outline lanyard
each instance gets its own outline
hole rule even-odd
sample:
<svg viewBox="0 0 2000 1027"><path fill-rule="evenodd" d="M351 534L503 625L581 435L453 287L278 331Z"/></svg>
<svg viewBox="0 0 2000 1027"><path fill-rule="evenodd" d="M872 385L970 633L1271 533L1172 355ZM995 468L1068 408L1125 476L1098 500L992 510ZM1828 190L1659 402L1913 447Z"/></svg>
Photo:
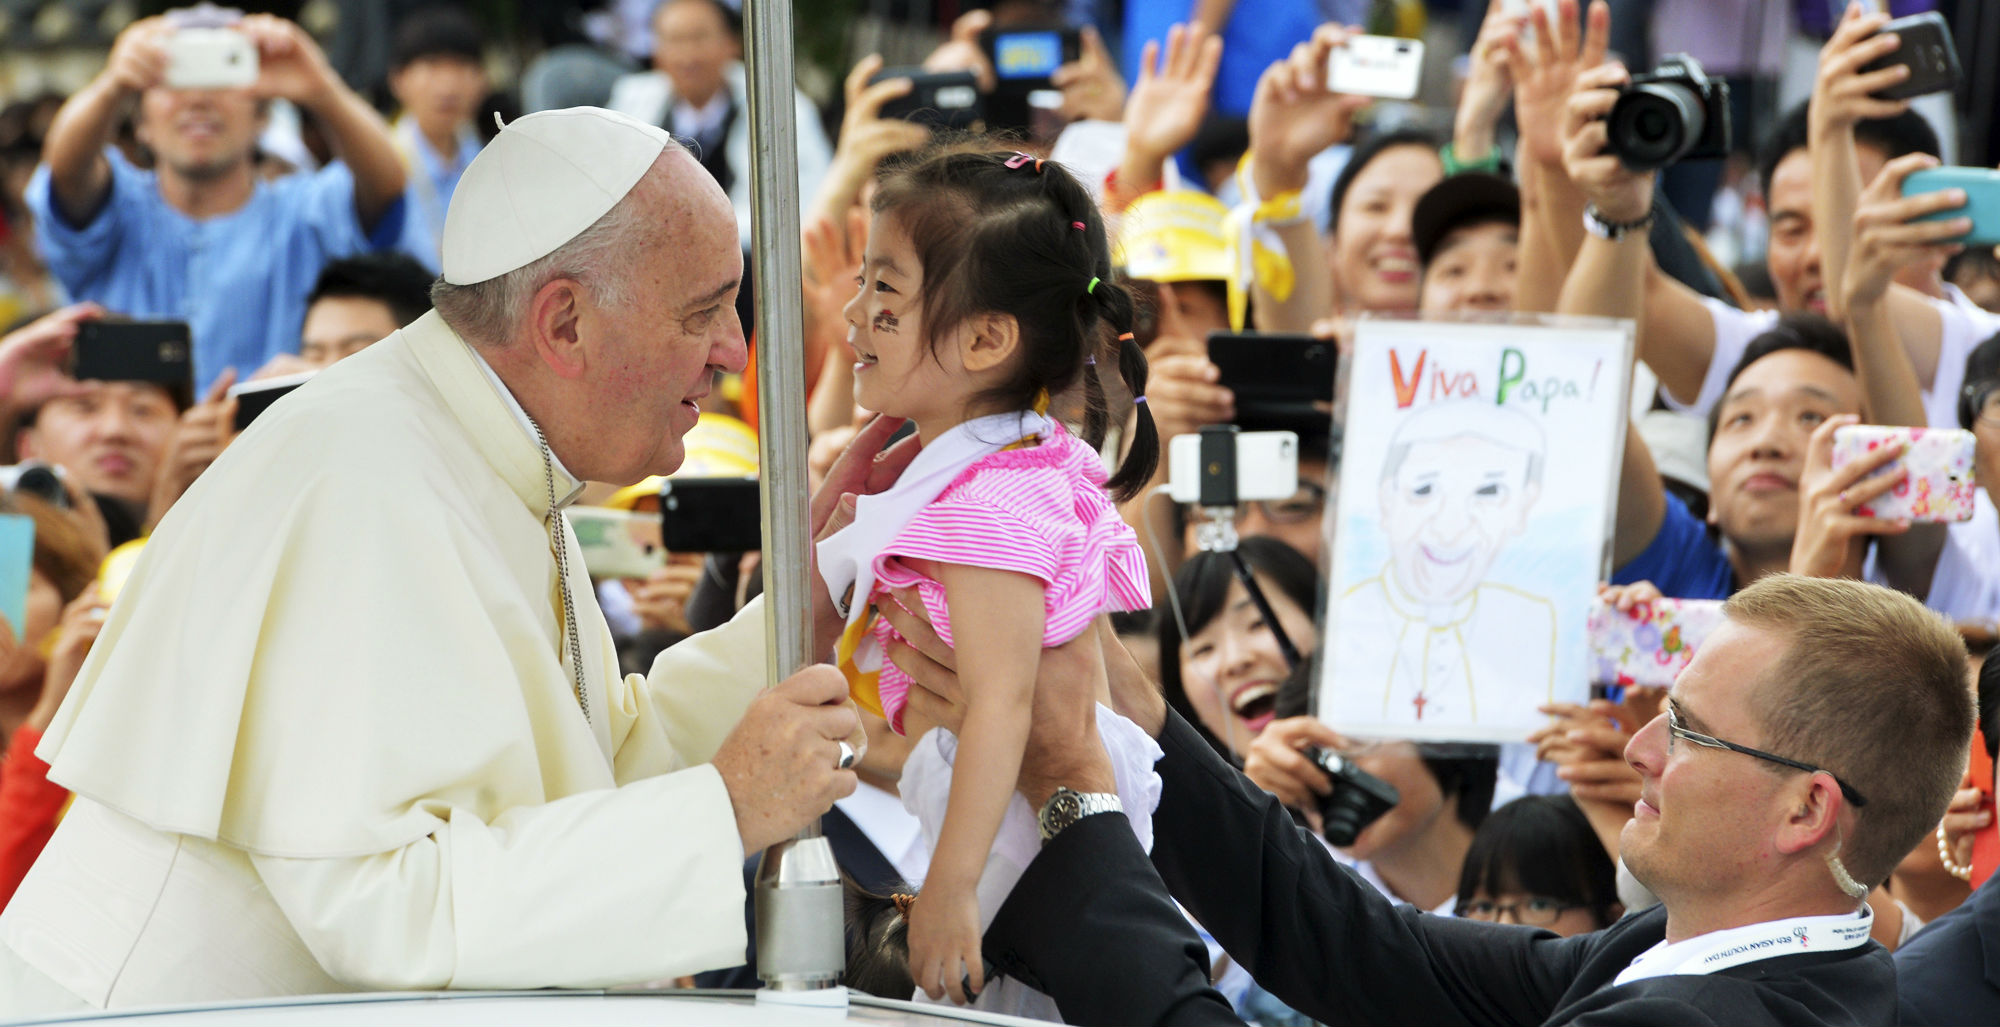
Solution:
<svg viewBox="0 0 2000 1027"><path fill-rule="evenodd" d="M1614 979L1614 986L1654 977L1672 975L1706 975L1743 964L1779 956L1813 952L1837 952L1856 948L1868 942L1873 922L1872 910L1864 906L1859 914L1791 918L1713 932L1672 944L1662 942L1638 957Z"/></svg>

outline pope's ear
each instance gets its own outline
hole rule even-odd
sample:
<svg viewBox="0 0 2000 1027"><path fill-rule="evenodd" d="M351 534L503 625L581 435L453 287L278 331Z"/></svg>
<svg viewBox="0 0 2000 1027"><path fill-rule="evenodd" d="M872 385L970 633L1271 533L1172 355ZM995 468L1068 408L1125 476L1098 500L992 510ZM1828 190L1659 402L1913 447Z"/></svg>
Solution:
<svg viewBox="0 0 2000 1027"><path fill-rule="evenodd" d="M581 375L587 363L584 346L592 311L588 296L574 279L558 278L546 283L529 301L526 328L533 354L560 377L570 379Z"/></svg>
<svg viewBox="0 0 2000 1027"><path fill-rule="evenodd" d="M980 372L1004 365L1012 359L1021 346L1019 322L1009 314L987 313L971 317L957 334L962 365L969 371Z"/></svg>

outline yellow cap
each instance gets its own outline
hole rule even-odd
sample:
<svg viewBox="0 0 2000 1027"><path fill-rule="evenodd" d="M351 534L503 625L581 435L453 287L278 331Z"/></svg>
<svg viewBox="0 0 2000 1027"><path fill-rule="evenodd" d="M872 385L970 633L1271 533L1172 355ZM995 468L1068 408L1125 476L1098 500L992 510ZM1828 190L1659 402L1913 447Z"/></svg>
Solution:
<svg viewBox="0 0 2000 1027"><path fill-rule="evenodd" d="M1119 250L1113 262L1122 264L1131 278L1162 282L1231 279L1232 267L1223 228L1227 210L1218 200L1204 193L1188 190L1150 192L1130 204L1123 218Z"/></svg>
<svg viewBox="0 0 2000 1027"><path fill-rule="evenodd" d="M755 476L758 470L758 441L756 433L743 421L725 414L705 412L683 439L684 460L672 477L732 477ZM633 511L641 500L657 497L664 480L663 476L652 476L614 493L601 504L606 507Z"/></svg>

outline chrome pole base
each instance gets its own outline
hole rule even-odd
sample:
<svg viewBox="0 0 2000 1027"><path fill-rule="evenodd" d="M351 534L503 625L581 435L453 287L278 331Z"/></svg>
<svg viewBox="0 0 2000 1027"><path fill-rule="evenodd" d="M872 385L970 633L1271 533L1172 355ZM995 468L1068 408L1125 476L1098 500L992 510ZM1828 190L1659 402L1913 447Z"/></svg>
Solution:
<svg viewBox="0 0 2000 1027"><path fill-rule="evenodd" d="M769 990L794 992L827 989L836 986L845 969L844 903L838 868L828 841L814 830L772 846L763 853L755 879L758 975Z"/></svg>

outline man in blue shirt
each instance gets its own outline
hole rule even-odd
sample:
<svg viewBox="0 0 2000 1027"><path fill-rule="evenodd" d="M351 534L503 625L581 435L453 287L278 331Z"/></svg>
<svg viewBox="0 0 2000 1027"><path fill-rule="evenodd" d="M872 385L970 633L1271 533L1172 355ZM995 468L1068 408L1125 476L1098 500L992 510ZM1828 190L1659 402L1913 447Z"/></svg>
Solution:
<svg viewBox="0 0 2000 1027"><path fill-rule="evenodd" d="M49 130L40 167L26 191L48 265L71 295L135 317L188 320L192 327L197 389L205 391L227 366L246 374L297 345L307 291L326 260L393 242L401 232L404 172L385 123L332 69L318 47L296 24L257 14L232 26L255 45L261 66L255 83L243 89L175 89L164 86L169 69L168 41L177 29L163 18L139 20L119 35L104 71L64 105ZM259 181L252 162L270 98L282 98L317 117L344 163L271 182ZM125 103L138 96L138 139L155 153L155 171L140 171L108 145Z"/></svg>

